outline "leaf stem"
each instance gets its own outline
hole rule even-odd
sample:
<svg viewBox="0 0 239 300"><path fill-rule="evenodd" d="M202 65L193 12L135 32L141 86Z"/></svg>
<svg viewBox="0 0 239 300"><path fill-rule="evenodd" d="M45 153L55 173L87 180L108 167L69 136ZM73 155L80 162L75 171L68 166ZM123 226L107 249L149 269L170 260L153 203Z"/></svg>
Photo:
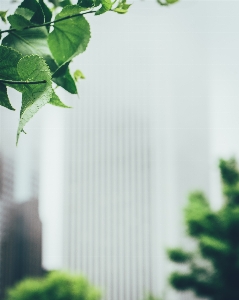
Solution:
<svg viewBox="0 0 239 300"><path fill-rule="evenodd" d="M49 26L55 23L60 22L64 20L83 15L91 13L95 13L97 11L92 10L92 11L85 12L71 15L65 17L52 21L46 22L41 24L31 25L24 28L21 30L26 30L28 29L42 27ZM9 29L1 31L0 30L0 34L5 33L14 32L12 31L17 31L17 29L13 28Z"/></svg>
<svg viewBox="0 0 239 300"><path fill-rule="evenodd" d="M47 82L46 80L32 81L16 81L10 80L0 79L0 83L13 84L42 84Z"/></svg>

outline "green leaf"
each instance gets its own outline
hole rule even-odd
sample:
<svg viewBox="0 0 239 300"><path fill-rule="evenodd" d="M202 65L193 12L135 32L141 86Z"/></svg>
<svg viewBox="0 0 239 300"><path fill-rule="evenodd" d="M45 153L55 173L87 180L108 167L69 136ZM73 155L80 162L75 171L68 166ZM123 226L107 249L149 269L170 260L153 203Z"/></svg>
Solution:
<svg viewBox="0 0 239 300"><path fill-rule="evenodd" d="M15 14L23 16L23 17L29 21L30 21L34 14L34 12L26 8L20 7L18 7L15 12Z"/></svg>
<svg viewBox="0 0 239 300"><path fill-rule="evenodd" d="M101 8L95 13L95 15L99 15L104 13L108 11L112 8L113 3L109 0L101 0L101 4L102 4Z"/></svg>
<svg viewBox="0 0 239 300"><path fill-rule="evenodd" d="M60 2L59 1L59 6L64 7L68 5L72 5L71 1L69 0L64 0Z"/></svg>
<svg viewBox="0 0 239 300"><path fill-rule="evenodd" d="M35 55L22 57L17 65L17 69L20 76L21 80L26 81L33 81L46 80L46 83L38 84L27 84L23 86L22 97L22 105L20 115L20 119L19 126L17 132L17 141L18 143L19 136L27 122L30 120L39 109L50 101L52 94L51 80L51 76L49 68L41 57Z"/></svg>
<svg viewBox="0 0 239 300"><path fill-rule="evenodd" d="M52 12L51 11L48 7L44 2L43 0L39 0L39 3L41 7L45 17L45 22L47 22L51 21L52 16Z"/></svg>
<svg viewBox="0 0 239 300"><path fill-rule="evenodd" d="M58 7L59 5L59 0L47 0L55 6L53 7Z"/></svg>
<svg viewBox="0 0 239 300"><path fill-rule="evenodd" d="M192 254L184 251L184 250L180 248L177 248L173 249L168 249L167 252L168 256L173 262L182 263L188 262L192 257Z"/></svg>
<svg viewBox="0 0 239 300"><path fill-rule="evenodd" d="M230 245L226 242L220 239L214 237L203 235L200 238L200 243L199 243L202 254L206 257L212 257L216 259L219 255L219 258L221 258L221 255L227 255L230 251Z"/></svg>
<svg viewBox="0 0 239 300"><path fill-rule="evenodd" d="M82 7L89 8L94 7L95 5L95 1L93 0L78 0L78 3L77 4Z"/></svg>
<svg viewBox="0 0 239 300"><path fill-rule="evenodd" d="M17 14L12 15L8 16L8 20L11 25L12 28L19 30L21 30L26 27L31 25L33 24L22 16Z"/></svg>
<svg viewBox="0 0 239 300"><path fill-rule="evenodd" d="M64 64L59 67L52 75L53 78L61 77L65 75L65 74L68 69L69 63L71 62L68 62Z"/></svg>
<svg viewBox="0 0 239 300"><path fill-rule="evenodd" d="M7 22L6 17L7 11L0 11L0 16L1 20L5 23Z"/></svg>
<svg viewBox="0 0 239 300"><path fill-rule="evenodd" d="M188 274L186 273L174 272L170 274L169 280L170 284L176 289L182 291L189 289L193 286L194 282L193 283L193 279L190 273Z"/></svg>
<svg viewBox="0 0 239 300"><path fill-rule="evenodd" d="M46 29L42 27L40 28L34 28L26 30L14 32L8 35L3 39L2 44L6 46L17 50L23 55L28 55L35 54L40 56L44 58L52 71L54 71L58 68L52 56L47 43L47 39L48 33Z"/></svg>
<svg viewBox="0 0 239 300"><path fill-rule="evenodd" d="M71 75L69 71L69 69L67 69L65 75L60 77L55 78L55 76L52 80L58 85L62 87L67 91L72 94L77 94L77 88L74 80Z"/></svg>
<svg viewBox="0 0 239 300"><path fill-rule="evenodd" d="M116 12L122 14L127 13L128 9L131 5L132 4L128 4L127 5L126 0L122 0L122 1L118 3L118 6L113 10Z"/></svg>
<svg viewBox="0 0 239 300"><path fill-rule="evenodd" d="M77 55L85 51L89 41L90 37L90 27L86 19L82 16L78 16L72 18L61 21L54 24L54 30L49 34L48 41L49 47L53 56L58 64L61 65L65 63L70 60ZM78 14L83 10L78 5L66 6L56 17L56 20L69 16L73 15Z"/></svg>
<svg viewBox="0 0 239 300"><path fill-rule="evenodd" d="M67 5L72 5L72 4L70 0L62 0L64 1L56 0L47 0L50 2L56 7L65 7Z"/></svg>
<svg viewBox="0 0 239 300"><path fill-rule="evenodd" d="M54 89L52 95L52 96L49 102L49 104L53 104L52 105L64 108L71 108L71 107L66 105L63 103L55 92Z"/></svg>
<svg viewBox="0 0 239 300"><path fill-rule="evenodd" d="M12 106L9 100L7 93L7 89L5 85L1 83L0 84L0 105L5 107L11 110L15 110Z"/></svg>
<svg viewBox="0 0 239 300"><path fill-rule="evenodd" d="M25 0L20 4L19 8L25 8L30 10L34 12L34 13L30 21L37 24L41 24L44 23L45 19L43 11L41 5L35 0Z"/></svg>
<svg viewBox="0 0 239 300"><path fill-rule="evenodd" d="M115 8L114 11L120 14L124 14L128 12L128 10L127 9L119 8Z"/></svg>
<svg viewBox="0 0 239 300"><path fill-rule="evenodd" d="M22 56L21 55L20 53L10 48L0 45L0 79L3 79L16 81L20 81L20 78L17 69L17 65ZM7 84L16 90L21 91L23 86L14 84L15 85Z"/></svg>
<svg viewBox="0 0 239 300"><path fill-rule="evenodd" d="M0 77L1 79L16 80L16 81L20 80L20 78L17 69L17 65L22 56L21 55L20 53L10 48L0 45Z"/></svg>
<svg viewBox="0 0 239 300"><path fill-rule="evenodd" d="M76 70L74 73L74 80L77 81L79 80L77 79L85 79L85 77L83 73L79 70Z"/></svg>
<svg viewBox="0 0 239 300"><path fill-rule="evenodd" d="M178 0L167 0L165 1L169 4L172 4L178 2Z"/></svg>

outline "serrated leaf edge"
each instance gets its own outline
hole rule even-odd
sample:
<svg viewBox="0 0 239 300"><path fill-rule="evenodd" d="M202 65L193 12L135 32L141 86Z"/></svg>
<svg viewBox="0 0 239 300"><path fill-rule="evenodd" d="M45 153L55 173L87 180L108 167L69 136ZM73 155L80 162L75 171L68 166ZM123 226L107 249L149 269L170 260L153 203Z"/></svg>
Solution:
<svg viewBox="0 0 239 300"><path fill-rule="evenodd" d="M24 120L23 115L27 108L22 112L21 111L19 123L17 131L16 146L18 143L20 134L23 130L24 127L28 122L41 107L39 108L37 108L37 109L31 117L26 121L24 125L20 126L21 119L22 120ZM50 81L49 81L46 79L47 82L51 82L51 73L49 67L45 61L44 58L38 55L30 54L32 55L27 55L22 57L18 62L18 64L23 59L24 59L28 57L37 57L41 59L45 64L47 68L47 72L49 73L50 77ZM49 98L48 102L46 102L43 106L49 102L51 98L53 90L51 85L49 87L51 90L51 96ZM20 74L19 75L21 78Z"/></svg>

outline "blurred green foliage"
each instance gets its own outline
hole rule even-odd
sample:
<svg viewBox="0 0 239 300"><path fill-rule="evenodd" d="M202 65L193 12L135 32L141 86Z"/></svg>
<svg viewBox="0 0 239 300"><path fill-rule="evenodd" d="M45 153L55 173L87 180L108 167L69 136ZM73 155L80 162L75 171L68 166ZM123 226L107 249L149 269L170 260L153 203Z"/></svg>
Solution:
<svg viewBox="0 0 239 300"><path fill-rule="evenodd" d="M239 300L239 173L236 161L234 158L228 160L220 160L219 166L223 185L224 203L221 209L217 211L212 210L206 197L200 192L195 192L190 195L188 204L185 210L185 218L188 235L195 239L197 243L197 251L190 253L180 248L167 250L170 260L178 264L187 266L187 272L178 271L171 274L169 280L172 286L178 290L193 290L197 296L207 297L213 300Z"/></svg>
<svg viewBox="0 0 239 300"><path fill-rule="evenodd" d="M101 300L101 294L99 290L90 284L86 278L82 276L76 275L72 275L67 273L55 271L49 273L46 277L42 278L33 279L33 278L26 279L22 281L12 288L8 290L6 300Z"/></svg>
<svg viewBox="0 0 239 300"><path fill-rule="evenodd" d="M150 294L145 297L144 300L160 300L162 299L154 296L150 293Z"/></svg>

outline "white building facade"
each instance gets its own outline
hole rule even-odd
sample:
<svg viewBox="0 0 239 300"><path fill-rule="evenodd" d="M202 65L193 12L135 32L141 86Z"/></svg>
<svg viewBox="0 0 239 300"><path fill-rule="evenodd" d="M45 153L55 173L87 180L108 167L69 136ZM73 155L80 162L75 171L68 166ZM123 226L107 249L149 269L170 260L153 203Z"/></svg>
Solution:
<svg viewBox="0 0 239 300"><path fill-rule="evenodd" d="M33 121L29 125L28 135L21 137L19 147L15 149L15 134L18 120L15 113L2 108L0 112L1 121L0 149L3 154L13 158L16 163L14 190L17 201L28 198L32 185L30 175L32 169L37 168L40 160L40 210L43 223L43 264L48 269L62 268L83 273L103 289L105 300L140 300L149 291L168 300L192 299L191 295L184 296L172 293L167 285L167 275L174 267L169 263L165 253L166 247L186 245L182 213L189 191L196 189L204 190L208 195L220 197L218 176L215 172L218 157L239 153L235 138L239 128L237 115L239 94L238 87L238 19L236 15L239 5L234 1L209 1L181 1L170 8L160 7L155 1L134 3L126 15L107 14L97 17L89 16L92 32L92 37L87 51L76 60L72 70L81 69L87 78L79 84L80 99L62 93L62 100L74 107L69 111L47 106L33 119L42 118L41 126ZM8 1L1 1L1 11L8 7ZM13 107L20 107L16 96ZM42 133L42 140L38 139L40 129Z"/></svg>
<svg viewBox="0 0 239 300"><path fill-rule="evenodd" d="M148 5L136 2L128 16L105 15L105 21L95 18L89 18L92 28L92 40L86 53L74 65L86 73L86 82L80 84L80 98L68 103L73 104L74 110L66 112L65 131L63 195L63 252L62 264L64 269L83 273L94 283L103 289L104 300L140 300L149 292L167 299L192 299L191 295L186 296L172 293L167 284L167 274L173 269L165 254L167 246L179 246L185 243L182 210L187 200L187 195L190 190L201 189L208 193L209 189L209 124L208 51L203 48L207 40L207 34L194 39L193 34L200 17L200 12L187 20L192 26L190 32L185 32L187 24L181 20L199 8L181 3L182 8L177 7L166 10L151 1Z"/></svg>

